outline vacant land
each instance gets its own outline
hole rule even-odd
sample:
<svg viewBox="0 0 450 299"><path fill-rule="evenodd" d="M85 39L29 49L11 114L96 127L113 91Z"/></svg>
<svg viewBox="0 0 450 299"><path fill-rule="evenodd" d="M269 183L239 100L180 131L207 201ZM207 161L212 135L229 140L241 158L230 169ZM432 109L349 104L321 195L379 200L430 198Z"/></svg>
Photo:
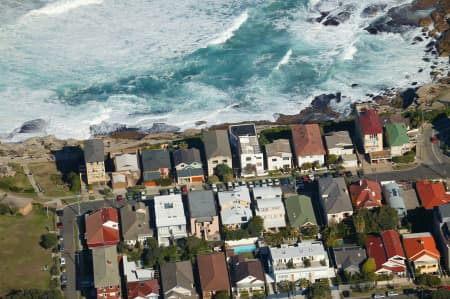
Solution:
<svg viewBox="0 0 450 299"><path fill-rule="evenodd" d="M48 227L52 228L53 219L53 215L50 211L47 218L45 211L35 208L33 212L26 216L16 216L6 215L0 216L0 242L1 246L0 251L0 296L6 293L12 289L29 288L37 288L44 289L48 288L50 277L49 271L42 271L45 264L50 268L52 261L51 254L51 250L44 250L39 244L41 234L46 233Z"/></svg>
<svg viewBox="0 0 450 299"><path fill-rule="evenodd" d="M56 168L56 163L52 162L44 162L42 163L37 163L29 164L29 168L32 173L34 178L46 196L66 196L73 195L66 183L63 180L63 174Z"/></svg>
<svg viewBox="0 0 450 299"><path fill-rule="evenodd" d="M10 176L0 177L0 189L7 192L14 192L19 193L34 194L34 190L22 168L20 164L14 163L10 163L7 165L14 169L16 173L14 176Z"/></svg>

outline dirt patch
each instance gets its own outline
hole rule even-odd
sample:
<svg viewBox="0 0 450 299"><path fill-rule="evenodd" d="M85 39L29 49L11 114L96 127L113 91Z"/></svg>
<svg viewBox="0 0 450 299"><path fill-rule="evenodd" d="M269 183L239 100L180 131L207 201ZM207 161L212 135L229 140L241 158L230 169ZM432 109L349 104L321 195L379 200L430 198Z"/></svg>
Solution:
<svg viewBox="0 0 450 299"><path fill-rule="evenodd" d="M29 164L29 168L32 173L34 178L36 182L40 187L43 191L46 196L54 197L55 196L65 196L74 195L74 193L70 191L69 187L65 184L62 177L62 173L58 171L56 164L53 162L43 162L41 163L37 163Z"/></svg>

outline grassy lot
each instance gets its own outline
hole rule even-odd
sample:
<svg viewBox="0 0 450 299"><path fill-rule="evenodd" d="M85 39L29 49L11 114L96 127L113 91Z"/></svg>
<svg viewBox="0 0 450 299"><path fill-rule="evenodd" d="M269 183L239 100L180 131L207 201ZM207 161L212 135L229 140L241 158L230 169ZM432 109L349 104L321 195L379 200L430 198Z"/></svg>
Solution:
<svg viewBox="0 0 450 299"><path fill-rule="evenodd" d="M40 235L47 231L46 226L52 227L53 214L49 212L48 219L44 210L39 210L35 207L33 212L26 216L16 216L6 215L0 216L0 244L2 244L0 251L0 297L12 289L25 288L37 288L44 289L48 288L50 277L49 271L43 271L42 268L45 264L51 266L51 250L46 250L39 246Z"/></svg>
<svg viewBox="0 0 450 299"><path fill-rule="evenodd" d="M63 182L62 178L62 174L57 168L55 162L45 162L41 163L34 163L29 165L29 170L33 173L33 177L40 186L46 196L54 197L74 195L74 193L70 191L69 187Z"/></svg>
<svg viewBox="0 0 450 299"><path fill-rule="evenodd" d="M16 174L14 176L0 177L0 189L7 192L14 192L19 193L30 194L30 195L34 194L34 190L22 168L20 164L14 163L10 163L7 165L11 167L15 170Z"/></svg>

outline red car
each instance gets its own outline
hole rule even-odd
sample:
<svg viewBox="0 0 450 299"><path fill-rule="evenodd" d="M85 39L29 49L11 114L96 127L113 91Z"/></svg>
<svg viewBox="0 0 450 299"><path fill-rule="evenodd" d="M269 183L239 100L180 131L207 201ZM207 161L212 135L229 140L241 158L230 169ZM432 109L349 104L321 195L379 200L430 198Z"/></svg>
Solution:
<svg viewBox="0 0 450 299"><path fill-rule="evenodd" d="M63 227L64 227L62 222L58 222L57 224L57 228L59 229L63 229Z"/></svg>
<svg viewBox="0 0 450 299"><path fill-rule="evenodd" d="M188 193L188 189L186 185L182 185L184 186L181 186L181 190L182 194L187 194Z"/></svg>
<svg viewBox="0 0 450 299"><path fill-rule="evenodd" d="M439 141L438 137L436 135L432 137L431 138L431 142L434 143L438 143Z"/></svg>
<svg viewBox="0 0 450 299"><path fill-rule="evenodd" d="M123 200L123 196L122 195L118 195L116 199L117 199L118 203L119 202Z"/></svg>

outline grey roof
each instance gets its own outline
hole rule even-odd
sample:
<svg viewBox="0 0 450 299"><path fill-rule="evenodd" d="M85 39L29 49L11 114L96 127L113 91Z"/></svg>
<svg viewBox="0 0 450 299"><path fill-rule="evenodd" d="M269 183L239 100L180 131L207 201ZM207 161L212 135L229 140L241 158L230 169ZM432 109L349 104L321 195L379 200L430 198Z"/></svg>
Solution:
<svg viewBox="0 0 450 299"><path fill-rule="evenodd" d="M319 179L318 186L319 184L319 194L323 203L323 207L328 214L332 214L339 213L347 211L353 211L352 206L347 187L345 181L343 177L331 178L333 177L324 177Z"/></svg>
<svg viewBox="0 0 450 299"><path fill-rule="evenodd" d="M216 130L212 131L207 131L203 132L203 141L205 149L206 158L208 159L213 157L222 156L231 157L231 153L229 141L228 134L226 130Z"/></svg>
<svg viewBox="0 0 450 299"><path fill-rule="evenodd" d="M441 218L440 221L443 222L449 222L450 220L450 203L436 207L434 208L438 210L438 213Z"/></svg>
<svg viewBox="0 0 450 299"><path fill-rule="evenodd" d="M367 256L365 249L361 247L357 246L353 246L351 247L347 247L333 248L333 251L337 268L341 268L346 271L351 272L358 272L360 266L362 262L366 260Z"/></svg>
<svg viewBox="0 0 450 299"><path fill-rule="evenodd" d="M181 287L191 291L191 296L182 298L196 298L196 292L194 286L194 282L192 266L190 261L182 261L178 262L171 262L162 264L160 269L161 273L161 279L162 287L164 294L164 298L169 298L174 292L169 291L176 287Z"/></svg>
<svg viewBox="0 0 450 299"><path fill-rule="evenodd" d="M353 144L348 131L339 131L337 132L333 132L329 135L325 135L326 145L328 149L337 147L341 147L341 146L350 144L353 145Z"/></svg>
<svg viewBox="0 0 450 299"><path fill-rule="evenodd" d="M290 143L288 139L278 139L267 145L265 147L267 157L276 156L281 156L281 153L291 153L291 148Z"/></svg>
<svg viewBox="0 0 450 299"><path fill-rule="evenodd" d="M399 216L406 216L407 210L404 201L403 196L398 184L395 182L389 182L391 183L383 184L383 189L385 198L390 207L396 209L398 213Z"/></svg>
<svg viewBox="0 0 450 299"><path fill-rule="evenodd" d="M118 261L117 256L117 250L116 246L109 246L107 247L96 248L92 249L93 264L94 280L94 285L96 288L103 287L115 286L120 285L120 281Z"/></svg>
<svg viewBox="0 0 450 299"><path fill-rule="evenodd" d="M230 126L229 129L231 133L232 134L237 137L242 136L256 136L256 129L254 124L252 123L253 124L248 124L234 125Z"/></svg>
<svg viewBox="0 0 450 299"><path fill-rule="evenodd" d="M122 234L124 240L137 240L139 235L153 235L153 231L150 227L149 211L145 204L141 202L127 202L127 204L120 209L121 221Z"/></svg>
<svg viewBox="0 0 450 299"><path fill-rule="evenodd" d="M200 220L205 217L205 221L211 221L211 217L215 216L217 215L217 211L213 193L210 189L205 191L193 191L188 193L189 211L191 218L196 218Z"/></svg>
<svg viewBox="0 0 450 299"><path fill-rule="evenodd" d="M104 160L104 148L103 141L99 139L93 139L89 140L84 141L84 155L85 161L86 163L99 162L103 162Z"/></svg>
<svg viewBox="0 0 450 299"><path fill-rule="evenodd" d="M141 156L143 172L152 171L157 171L161 168L171 168L170 157L170 153L166 150L144 150L141 152Z"/></svg>
<svg viewBox="0 0 450 299"><path fill-rule="evenodd" d="M178 178L194 176L199 176L204 174L202 168L189 168L185 169L177 170L177 176Z"/></svg>
<svg viewBox="0 0 450 299"><path fill-rule="evenodd" d="M194 148L190 148L188 149L180 149L173 152L173 158L175 166L181 163L190 164L193 162L196 162L201 163L200 151L198 149Z"/></svg>

